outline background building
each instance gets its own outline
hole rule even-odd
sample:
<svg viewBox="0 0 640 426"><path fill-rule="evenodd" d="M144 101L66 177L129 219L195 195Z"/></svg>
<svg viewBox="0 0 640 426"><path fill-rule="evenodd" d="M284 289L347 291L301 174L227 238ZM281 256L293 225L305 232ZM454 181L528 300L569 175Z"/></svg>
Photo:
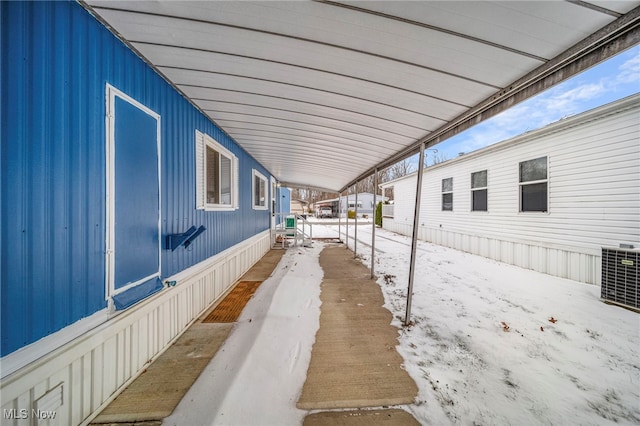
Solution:
<svg viewBox="0 0 640 426"><path fill-rule="evenodd" d="M421 197L419 238L526 268L591 284L599 284L601 276L601 247L618 247L621 243L640 246L640 95L635 95L451 160L426 168L424 172ZM411 236L413 221L417 174L413 174L381 185L394 188L395 200L383 220L383 228Z"/></svg>
<svg viewBox="0 0 640 426"><path fill-rule="evenodd" d="M349 194L348 196L318 201L314 205L314 209L317 209L321 207L331 207L333 212L333 217L338 217L338 215L343 218L346 217L348 210L356 211L356 194ZM366 192L357 194L357 211L358 217L364 217L362 216L372 217L375 210L374 201L374 194ZM383 197L380 195L376 195L376 203L378 202L387 200L387 197Z"/></svg>

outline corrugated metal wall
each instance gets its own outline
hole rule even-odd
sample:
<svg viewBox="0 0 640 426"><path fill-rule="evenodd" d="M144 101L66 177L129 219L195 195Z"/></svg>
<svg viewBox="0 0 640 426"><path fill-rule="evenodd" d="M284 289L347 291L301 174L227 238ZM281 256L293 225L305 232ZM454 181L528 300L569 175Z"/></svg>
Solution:
<svg viewBox="0 0 640 426"><path fill-rule="evenodd" d="M188 248L162 252L162 276L166 277L195 264L269 227L269 212L251 209L251 184L253 167L268 177L268 172L191 105L139 58L75 2L1 2L0 13L2 98L1 103L1 231L0 274L2 297L2 357L105 307L105 84L110 84L161 115L162 197L162 235L181 233L191 226L206 225L207 231ZM195 209L194 138L196 129L209 134L238 157L240 165L240 209L234 212L207 212Z"/></svg>

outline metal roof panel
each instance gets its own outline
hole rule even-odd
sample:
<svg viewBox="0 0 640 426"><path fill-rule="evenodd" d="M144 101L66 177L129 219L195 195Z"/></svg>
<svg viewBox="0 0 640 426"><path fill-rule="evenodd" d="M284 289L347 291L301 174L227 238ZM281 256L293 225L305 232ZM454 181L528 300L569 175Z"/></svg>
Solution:
<svg viewBox="0 0 640 426"><path fill-rule="evenodd" d="M411 154L424 141L431 145L505 109L639 41L640 1L624 2L546 2L404 1L382 2L287 1L205 2L116 2L88 0L84 5L108 24L122 38L279 179L301 185L341 189L378 167L383 167Z"/></svg>

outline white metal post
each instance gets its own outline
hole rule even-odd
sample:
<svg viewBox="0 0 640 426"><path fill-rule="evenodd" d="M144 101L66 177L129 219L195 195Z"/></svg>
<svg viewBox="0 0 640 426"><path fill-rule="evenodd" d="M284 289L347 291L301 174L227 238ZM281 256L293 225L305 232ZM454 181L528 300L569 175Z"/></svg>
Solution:
<svg viewBox="0 0 640 426"><path fill-rule="evenodd" d="M341 230L341 193L339 194L338 205L338 220L339 218L338 227L338 240L341 241L342 241Z"/></svg>
<svg viewBox="0 0 640 426"><path fill-rule="evenodd" d="M355 213L354 224L354 259L357 255L357 233L358 211L358 183L356 180L355 189L355 202L354 209Z"/></svg>
<svg viewBox="0 0 640 426"><path fill-rule="evenodd" d="M416 199L415 204L413 225L409 273L409 278L407 294L407 299L406 312L404 324L410 325L411 305L415 271L416 255L417 241L420 211L423 172L424 166L424 144L420 144L420 148L419 161L417 178Z"/></svg>
<svg viewBox="0 0 640 426"><path fill-rule="evenodd" d="M347 188L346 201L346 208L345 227L345 244L347 250L348 248L348 238L349 240L348 231L348 225L349 197L349 188Z"/></svg>
<svg viewBox="0 0 640 426"><path fill-rule="evenodd" d="M373 212L372 231L371 254L371 262L370 273L371 271L370 278L373 279L374 277L374 272L375 250L375 234L376 224L377 202L377 197L378 181L377 183L378 175L378 171L376 167L374 170L374 182L373 205Z"/></svg>

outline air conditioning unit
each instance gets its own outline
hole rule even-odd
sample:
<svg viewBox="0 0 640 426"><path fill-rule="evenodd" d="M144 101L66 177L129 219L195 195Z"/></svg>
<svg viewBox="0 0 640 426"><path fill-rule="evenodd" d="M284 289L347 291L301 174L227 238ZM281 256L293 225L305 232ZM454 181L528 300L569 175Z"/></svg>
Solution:
<svg viewBox="0 0 640 426"><path fill-rule="evenodd" d="M602 273L601 296L602 300L608 303L618 304L631 309L640 313L639 281L640 275L640 250L636 249L616 248L606 248L602 247Z"/></svg>

